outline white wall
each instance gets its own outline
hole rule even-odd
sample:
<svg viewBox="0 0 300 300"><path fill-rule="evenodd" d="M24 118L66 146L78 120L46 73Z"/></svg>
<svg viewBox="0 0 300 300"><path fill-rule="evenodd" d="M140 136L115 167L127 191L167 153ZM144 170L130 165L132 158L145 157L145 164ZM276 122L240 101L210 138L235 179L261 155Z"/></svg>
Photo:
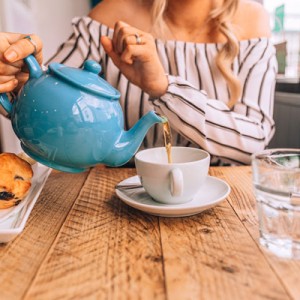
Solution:
<svg viewBox="0 0 300 300"><path fill-rule="evenodd" d="M39 35L43 41L44 47L43 53L46 60L55 52L57 48L71 33L71 19L76 16L86 15L90 8L90 0L0 0L0 30L8 32L35 33ZM3 152L21 152L20 144L11 127L11 122L0 115L0 150Z"/></svg>

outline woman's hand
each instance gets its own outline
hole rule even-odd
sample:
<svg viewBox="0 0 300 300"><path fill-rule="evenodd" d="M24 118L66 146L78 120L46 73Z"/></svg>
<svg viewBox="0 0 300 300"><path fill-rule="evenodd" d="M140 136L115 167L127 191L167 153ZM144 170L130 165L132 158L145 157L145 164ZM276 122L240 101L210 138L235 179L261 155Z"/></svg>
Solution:
<svg viewBox="0 0 300 300"><path fill-rule="evenodd" d="M24 38L29 35L14 33L7 33L1 32L0 35L0 93L4 93L9 92L16 90L17 91L28 79L28 72L24 63L23 59L29 55L33 53L40 64L42 63L42 43L38 36L30 34L30 39Z"/></svg>
<svg viewBox="0 0 300 300"><path fill-rule="evenodd" d="M113 39L112 40L107 37L102 37L101 42L106 52L110 56L114 63L127 78L129 81L138 86L152 97L158 97L162 95L166 92L168 85L168 80L164 70L157 54L155 42L152 35L130 26L123 22L120 21L115 24Z"/></svg>

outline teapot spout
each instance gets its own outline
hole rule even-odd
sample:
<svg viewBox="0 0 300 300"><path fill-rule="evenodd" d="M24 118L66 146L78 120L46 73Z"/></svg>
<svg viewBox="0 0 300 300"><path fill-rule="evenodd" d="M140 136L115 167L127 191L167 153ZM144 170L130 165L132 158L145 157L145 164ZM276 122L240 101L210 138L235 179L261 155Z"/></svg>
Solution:
<svg viewBox="0 0 300 300"><path fill-rule="evenodd" d="M112 152L109 156L109 160L104 163L110 166L119 166L123 165L131 159L135 154L138 150L145 136L148 131L154 124L159 123L164 123L168 120L164 117L158 116L154 111L150 111L139 120L131 129L127 131L123 131L120 136L120 137L116 143Z"/></svg>

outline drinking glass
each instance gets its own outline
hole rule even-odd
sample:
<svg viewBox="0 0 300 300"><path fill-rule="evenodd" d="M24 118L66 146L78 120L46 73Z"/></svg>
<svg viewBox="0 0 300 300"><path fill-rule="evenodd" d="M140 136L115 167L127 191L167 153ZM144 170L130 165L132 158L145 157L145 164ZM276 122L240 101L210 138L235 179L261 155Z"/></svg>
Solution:
<svg viewBox="0 0 300 300"><path fill-rule="evenodd" d="M279 257L295 259L300 259L300 149L269 149L252 155L253 184L256 198L259 223L260 239L260 244Z"/></svg>

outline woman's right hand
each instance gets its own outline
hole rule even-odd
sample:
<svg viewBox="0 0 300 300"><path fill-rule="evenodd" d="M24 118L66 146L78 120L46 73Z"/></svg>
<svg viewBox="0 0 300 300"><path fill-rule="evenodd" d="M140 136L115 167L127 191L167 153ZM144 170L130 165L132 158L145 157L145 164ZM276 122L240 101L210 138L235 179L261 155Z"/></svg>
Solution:
<svg viewBox="0 0 300 300"><path fill-rule="evenodd" d="M122 21L119 21L115 23L113 38L111 39L106 36L102 36L101 41L103 48L115 64L131 83L135 84L148 94L152 98L160 97L162 95L166 93L168 86L168 79L157 52L154 38L150 33L142 31Z"/></svg>
<svg viewBox="0 0 300 300"><path fill-rule="evenodd" d="M29 36L25 34L0 32L0 93L5 93L19 90L24 84L28 79L29 76L28 71L24 63L23 59L29 55L34 53L35 56L40 65L42 62L42 42L38 36L34 35L30 35L32 42L27 38L24 37Z"/></svg>

